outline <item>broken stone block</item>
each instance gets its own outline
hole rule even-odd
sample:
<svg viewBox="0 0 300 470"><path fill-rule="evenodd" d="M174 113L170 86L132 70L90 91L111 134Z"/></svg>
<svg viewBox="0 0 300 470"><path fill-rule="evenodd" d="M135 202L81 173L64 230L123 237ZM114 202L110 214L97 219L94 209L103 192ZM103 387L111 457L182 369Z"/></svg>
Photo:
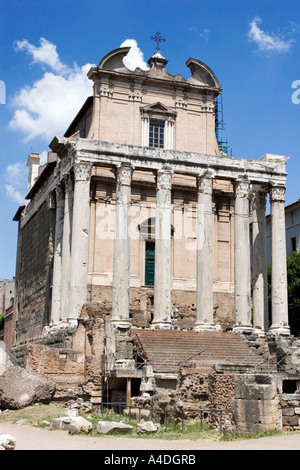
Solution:
<svg viewBox="0 0 300 470"><path fill-rule="evenodd" d="M69 433L73 434L84 433L88 433L92 431L93 427L92 423L81 416L77 416L79 417L72 418L72 420L69 425Z"/></svg>
<svg viewBox="0 0 300 470"><path fill-rule="evenodd" d="M133 431L133 427L124 423L120 422L99 421L97 425L97 432L103 434L107 434L113 432L126 433L130 433Z"/></svg>
<svg viewBox="0 0 300 470"><path fill-rule="evenodd" d="M160 424L153 423L152 421L148 421L144 422L141 422L137 424L136 430L137 434L145 434L149 433L160 432L161 429Z"/></svg>
<svg viewBox="0 0 300 470"><path fill-rule="evenodd" d="M52 399L54 395L56 387L55 383L50 379L42 375L36 373L32 373L21 367L15 366L6 370L0 377L0 407L10 409L19 409L34 403L49 403Z"/></svg>
<svg viewBox="0 0 300 470"><path fill-rule="evenodd" d="M16 443L16 439L14 436L6 434L0 434L0 449L3 450L14 450L15 448Z"/></svg>

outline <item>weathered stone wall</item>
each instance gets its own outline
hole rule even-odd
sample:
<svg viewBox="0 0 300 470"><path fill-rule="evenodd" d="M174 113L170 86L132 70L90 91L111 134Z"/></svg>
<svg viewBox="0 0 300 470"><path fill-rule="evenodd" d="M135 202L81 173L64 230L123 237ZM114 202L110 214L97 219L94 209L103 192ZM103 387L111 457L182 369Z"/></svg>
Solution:
<svg viewBox="0 0 300 470"><path fill-rule="evenodd" d="M209 408L222 409L230 409L231 405L231 401L234 396L235 388L233 374L218 374L209 367L200 367L202 368L181 369L178 377L177 390L178 405L182 406L186 409L190 408L193 409Z"/></svg>
<svg viewBox="0 0 300 470"><path fill-rule="evenodd" d="M149 328L153 318L154 289L150 287L130 287L130 316L133 326ZM172 290L172 323L180 329L188 329L194 327L196 319L196 291ZM214 318L224 331L231 329L234 325L234 296L230 293L219 293L215 292L214 297L215 311ZM111 313L112 305L112 288L109 286L88 285L88 298L91 302L95 301L99 302L99 310L109 318Z"/></svg>
<svg viewBox="0 0 300 470"><path fill-rule="evenodd" d="M105 343L105 330L103 316L99 312L98 303L87 303L83 307L78 323L78 327L73 331L73 335L66 328L50 327L48 331L39 341L45 344L38 344L29 343L23 346L25 353L23 365L28 370L49 376L57 383L57 390L54 399L65 399L83 397L87 397L96 402L100 402L102 397L103 367L103 358ZM58 345L64 346L64 342L58 343L58 337L68 339L69 347L60 347Z"/></svg>
<svg viewBox="0 0 300 470"><path fill-rule="evenodd" d="M46 201L40 209L28 222L22 229L22 240L20 266L20 271L18 277L18 307L19 317L16 323L16 340L18 343L40 335L44 326L48 324L50 316L52 272L53 249L55 226L55 211L49 210Z"/></svg>
<svg viewBox="0 0 300 470"><path fill-rule="evenodd" d="M300 431L300 393L296 393L294 394L284 394L280 395L279 402L282 414L282 429L286 431Z"/></svg>
<svg viewBox="0 0 300 470"><path fill-rule="evenodd" d="M232 401L233 420L236 434L256 434L266 430L279 429L281 425L278 403L277 386L277 379L276 375L260 374L261 375L251 374L235 374L235 397Z"/></svg>

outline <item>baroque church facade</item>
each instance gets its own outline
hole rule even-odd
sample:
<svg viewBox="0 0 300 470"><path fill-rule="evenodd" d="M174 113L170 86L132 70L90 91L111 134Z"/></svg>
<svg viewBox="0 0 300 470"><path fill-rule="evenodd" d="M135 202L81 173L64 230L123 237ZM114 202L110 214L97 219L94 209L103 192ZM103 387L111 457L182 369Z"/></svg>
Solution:
<svg viewBox="0 0 300 470"><path fill-rule="evenodd" d="M148 378L140 378L133 357L134 352L150 364L155 355L147 350L147 334L161 339L158 353L163 354L164 336L175 349L169 356L176 357L176 340L189 344L192 338L200 339L196 351L202 350L201 337L225 345L221 360L228 362L229 351L225 335L239 339L244 335L260 337L289 335L285 246L284 203L287 157L268 153L255 160L229 157L218 148L215 125L215 103L222 90L219 81L211 69L199 60L191 58L186 62L190 78L169 74L166 69L168 62L158 50L149 60L149 70L128 70L122 61L129 51L126 47L111 51L87 75L94 84L93 91L63 136L57 136L51 141L47 163L40 165L37 153L28 157L29 176L26 206L20 207L14 218L19 224L13 337L10 342L13 351L21 357L28 368L45 371L57 377L62 389L64 381L101 402L104 378L108 389L118 388L117 378L139 377L152 391ZM270 199L272 235L272 317L268 314L265 209L268 194ZM173 374L171 369L161 371L152 364L153 373ZM195 352L187 349L180 361ZM69 367L72 372L67 381L65 374ZM242 362L252 355L247 351ZM250 245L250 222L252 241Z"/></svg>

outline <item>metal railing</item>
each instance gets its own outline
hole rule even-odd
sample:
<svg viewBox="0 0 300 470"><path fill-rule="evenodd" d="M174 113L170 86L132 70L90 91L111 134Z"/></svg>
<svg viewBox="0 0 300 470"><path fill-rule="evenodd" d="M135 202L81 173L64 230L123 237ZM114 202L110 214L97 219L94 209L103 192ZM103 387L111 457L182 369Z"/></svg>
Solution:
<svg viewBox="0 0 300 470"><path fill-rule="evenodd" d="M121 422L122 417L127 417L130 425L134 415L140 424L143 410L149 412L149 417L150 421L155 420L163 424L165 432L167 431L171 421L177 424L180 424L180 430L183 434L185 426L189 421L189 415L195 415L199 417L200 431L203 432L204 423L213 424L218 427L221 435L223 432L223 420L225 415L232 415L232 409L189 409L185 410L176 408L163 409L157 408L153 405L148 407L135 405L128 406L125 402L103 402L100 404L94 404L97 414L103 418L107 409L106 416L113 420L114 413L118 415ZM217 415L218 419L213 419L213 415ZM195 422L194 417L192 422ZM126 409L126 415L124 412Z"/></svg>

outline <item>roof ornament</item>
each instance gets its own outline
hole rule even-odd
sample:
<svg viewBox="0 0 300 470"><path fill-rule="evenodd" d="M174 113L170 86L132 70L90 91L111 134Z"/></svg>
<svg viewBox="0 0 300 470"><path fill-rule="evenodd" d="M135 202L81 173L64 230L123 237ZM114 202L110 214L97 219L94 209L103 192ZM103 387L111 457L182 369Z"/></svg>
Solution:
<svg viewBox="0 0 300 470"><path fill-rule="evenodd" d="M165 42L167 40L161 36L160 32L156 32L156 34L155 36L151 36L150 39L156 42L156 51L159 52L160 50L160 44L161 42Z"/></svg>

